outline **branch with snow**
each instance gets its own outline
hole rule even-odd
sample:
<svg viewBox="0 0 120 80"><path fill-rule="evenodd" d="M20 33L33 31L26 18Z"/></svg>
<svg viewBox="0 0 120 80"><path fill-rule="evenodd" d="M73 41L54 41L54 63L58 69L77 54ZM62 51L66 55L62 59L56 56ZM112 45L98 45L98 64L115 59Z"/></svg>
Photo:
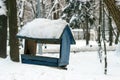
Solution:
<svg viewBox="0 0 120 80"><path fill-rule="evenodd" d="M19 12L19 17L22 18L23 17L24 7L25 2L26 1L22 0L20 4L21 4Z"/></svg>
<svg viewBox="0 0 120 80"><path fill-rule="evenodd" d="M48 19L50 15L53 10L58 3L59 3L58 0L54 0L54 4L51 9L47 17Z"/></svg>
<svg viewBox="0 0 120 80"><path fill-rule="evenodd" d="M2 0L0 0L0 15L6 15L7 10L5 4Z"/></svg>

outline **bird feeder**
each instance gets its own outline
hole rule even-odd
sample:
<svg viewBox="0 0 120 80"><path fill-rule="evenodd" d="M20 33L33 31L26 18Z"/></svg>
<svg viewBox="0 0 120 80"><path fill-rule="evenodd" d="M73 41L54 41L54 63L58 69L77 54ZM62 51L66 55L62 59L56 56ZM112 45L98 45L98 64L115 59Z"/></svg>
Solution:
<svg viewBox="0 0 120 80"><path fill-rule="evenodd" d="M60 51L59 51L60 53L59 58L55 58L42 56L30 55L26 54L22 54L21 57L22 63L34 64L41 65L51 66L58 67L64 67L68 65L69 63L70 50L70 46L71 44L75 44L75 41L73 35L69 26L64 20L58 19L60 20L55 20L43 19L39 18L41 19L36 19L25 25L23 27L17 35L18 38L21 38L27 40L29 39L34 41L38 43L53 44L60 44Z"/></svg>

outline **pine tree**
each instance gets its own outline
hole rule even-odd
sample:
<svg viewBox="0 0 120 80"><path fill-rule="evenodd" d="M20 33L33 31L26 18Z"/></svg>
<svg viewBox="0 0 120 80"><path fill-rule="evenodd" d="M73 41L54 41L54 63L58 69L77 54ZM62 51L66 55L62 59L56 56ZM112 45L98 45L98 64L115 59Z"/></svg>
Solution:
<svg viewBox="0 0 120 80"><path fill-rule="evenodd" d="M88 1L84 1L74 0L67 0L68 5L66 6L62 13L62 18L65 19L69 24L70 22L70 26L73 28L79 28L80 24L84 23L86 20L86 15L88 19L88 24L89 22L92 26L93 22L94 24L95 18L93 15L92 11L93 5L93 1L92 0Z"/></svg>

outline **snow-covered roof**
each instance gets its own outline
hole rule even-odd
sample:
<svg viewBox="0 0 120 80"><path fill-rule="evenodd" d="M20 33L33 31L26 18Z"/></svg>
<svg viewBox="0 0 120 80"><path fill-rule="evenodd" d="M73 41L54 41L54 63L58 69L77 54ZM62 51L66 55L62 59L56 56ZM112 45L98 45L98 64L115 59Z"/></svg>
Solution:
<svg viewBox="0 0 120 80"><path fill-rule="evenodd" d="M5 5L2 0L0 0L0 15L6 15L6 10L7 12Z"/></svg>
<svg viewBox="0 0 120 80"><path fill-rule="evenodd" d="M28 38L43 39L59 39L61 36L63 31L67 24L67 22L64 22L66 21L60 19L56 20L52 20L48 19L38 18L39 19L35 19L32 21L23 26L22 30L20 30L20 32L16 35L19 37Z"/></svg>

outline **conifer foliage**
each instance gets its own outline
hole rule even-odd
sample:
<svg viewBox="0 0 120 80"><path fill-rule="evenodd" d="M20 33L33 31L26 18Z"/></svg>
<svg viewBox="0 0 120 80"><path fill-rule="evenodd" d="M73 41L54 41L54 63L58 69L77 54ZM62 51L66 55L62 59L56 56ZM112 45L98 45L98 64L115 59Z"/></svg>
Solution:
<svg viewBox="0 0 120 80"><path fill-rule="evenodd" d="M86 1L82 0L66 0L66 1L68 4L65 8L62 13L62 18L68 22L69 24L70 22L70 26L73 28L78 28L79 27L81 23L85 22L86 18L87 18L89 23L92 25L95 19L95 17L93 15L93 6L94 8L93 0L84 0Z"/></svg>

